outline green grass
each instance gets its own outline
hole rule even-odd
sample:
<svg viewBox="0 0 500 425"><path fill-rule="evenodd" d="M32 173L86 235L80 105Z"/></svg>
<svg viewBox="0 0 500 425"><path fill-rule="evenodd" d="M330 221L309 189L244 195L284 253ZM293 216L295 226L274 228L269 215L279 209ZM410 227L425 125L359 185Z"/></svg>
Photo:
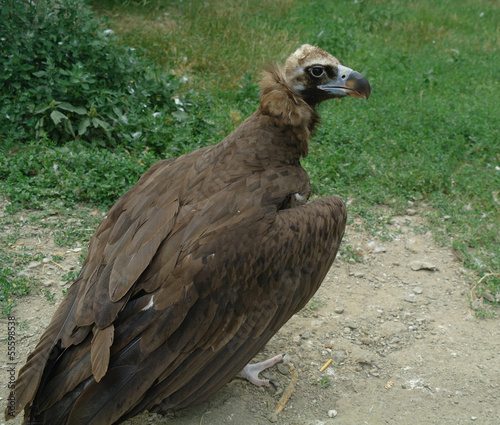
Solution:
<svg viewBox="0 0 500 425"><path fill-rule="evenodd" d="M0 150L0 177L3 181L3 191L11 200L10 209L15 210L21 207L30 208L51 208L55 211L83 202L93 206L108 207L146 171L158 159L147 151L135 152L133 155L121 147L112 151L95 146L83 144L79 142L69 143L61 147L42 141L24 144L23 149Z"/></svg>
<svg viewBox="0 0 500 425"><path fill-rule="evenodd" d="M389 215L402 214L409 205L425 214L438 241L454 250L467 268L476 271L476 290L500 293L500 141L499 126L500 30L498 26L500 3L485 0L345 1L250 0L239 2L224 0L175 2L163 0L92 2L99 15L105 17L121 43L138 49L162 71L186 80L176 88L190 106L185 114L163 122L164 146L156 139L150 152L145 141L138 150L118 146L112 151L77 141L61 147L44 140L26 144L23 149L8 147L0 153L0 191L9 197L15 209L23 207L63 209L82 202L94 206L109 206L152 163L162 156L173 156L201 146L218 142L258 106L258 80L261 68L269 62L282 61L302 43L316 44L340 58L343 63L365 74L372 85L372 96L367 102L356 99L345 99L324 104L320 109L323 122L311 143L310 156L304 161L317 196L335 193L350 201L349 214L360 216L371 232L383 232Z"/></svg>
<svg viewBox="0 0 500 425"><path fill-rule="evenodd" d="M45 295L48 301L54 301L54 295L41 284L40 280L32 276L28 276L21 271L31 262L40 262L46 255L24 242L26 239L43 238L48 234L52 235L55 245L64 247L73 248L81 244L83 248L81 254L81 262L83 262L90 239L103 215L103 211L90 209L85 207L61 208L59 212L49 206L52 202L44 204L45 208L41 210L24 210L20 212L0 216L0 315L10 315L19 298L35 290ZM72 281L79 275L79 270L70 271L61 277L65 281ZM64 257L55 255L51 259L56 262L60 261Z"/></svg>
<svg viewBox="0 0 500 425"><path fill-rule="evenodd" d="M9 216L0 219L0 314L6 316L10 314L18 298L27 294L37 287L39 282L33 278L29 278L19 273L21 269L31 261L35 261L42 258L36 253L28 252L22 247L17 247L20 249L14 249L17 239L18 241L20 224L18 220L14 220ZM4 230L9 228L9 232Z"/></svg>

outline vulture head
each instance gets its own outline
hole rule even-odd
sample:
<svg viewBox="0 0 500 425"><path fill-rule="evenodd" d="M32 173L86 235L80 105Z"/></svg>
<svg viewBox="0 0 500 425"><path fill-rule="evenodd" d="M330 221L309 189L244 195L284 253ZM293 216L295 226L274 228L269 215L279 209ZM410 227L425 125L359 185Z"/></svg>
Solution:
<svg viewBox="0 0 500 425"><path fill-rule="evenodd" d="M349 96L368 99L371 90L367 79L360 73L342 65L339 60L327 52L315 46L304 44L286 59L284 71L287 84L294 92L298 96L306 101L309 105L314 106L327 99Z"/></svg>

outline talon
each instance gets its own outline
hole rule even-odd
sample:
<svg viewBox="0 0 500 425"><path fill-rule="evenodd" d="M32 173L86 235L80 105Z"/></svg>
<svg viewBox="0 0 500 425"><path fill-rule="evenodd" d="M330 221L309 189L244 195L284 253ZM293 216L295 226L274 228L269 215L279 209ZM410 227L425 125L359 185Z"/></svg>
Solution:
<svg viewBox="0 0 500 425"><path fill-rule="evenodd" d="M272 358L262 362L253 364L248 363L245 367L237 376L247 380L258 387L263 386L273 386L277 390L276 385L271 381L266 379L264 380L258 377L259 373L273 366L278 363L283 361L283 355L280 354Z"/></svg>

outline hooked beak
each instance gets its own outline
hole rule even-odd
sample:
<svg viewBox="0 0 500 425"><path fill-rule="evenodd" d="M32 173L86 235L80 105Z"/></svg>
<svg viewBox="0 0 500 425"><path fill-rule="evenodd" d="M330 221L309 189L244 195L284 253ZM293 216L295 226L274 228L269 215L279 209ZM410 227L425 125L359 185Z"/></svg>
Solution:
<svg viewBox="0 0 500 425"><path fill-rule="evenodd" d="M338 71L336 80L326 84L318 86L318 88L336 97L339 96L350 96L359 98L368 99L371 91L370 85L367 79L360 73L344 66L340 65L338 67Z"/></svg>

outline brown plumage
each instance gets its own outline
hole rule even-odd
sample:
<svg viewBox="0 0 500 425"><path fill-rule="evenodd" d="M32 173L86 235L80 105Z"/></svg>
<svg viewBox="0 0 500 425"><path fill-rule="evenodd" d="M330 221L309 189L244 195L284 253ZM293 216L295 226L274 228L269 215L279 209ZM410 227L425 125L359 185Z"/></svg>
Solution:
<svg viewBox="0 0 500 425"><path fill-rule="evenodd" d="M175 410L202 402L237 375L289 318L306 304L319 287L334 259L344 232L347 211L341 200L333 196L306 203L311 191L308 177L299 160L307 155L309 138L319 119L314 107L323 100L349 95L368 98L370 90L367 80L358 73L342 66L336 58L315 47L304 45L289 57L284 68L272 67L267 70L261 83L260 108L218 145L206 147L177 158L158 162L114 205L93 236L81 273L71 286L36 348L20 371L16 386L16 415L24 408L26 423L61 424L116 424L146 409L159 412Z"/></svg>

